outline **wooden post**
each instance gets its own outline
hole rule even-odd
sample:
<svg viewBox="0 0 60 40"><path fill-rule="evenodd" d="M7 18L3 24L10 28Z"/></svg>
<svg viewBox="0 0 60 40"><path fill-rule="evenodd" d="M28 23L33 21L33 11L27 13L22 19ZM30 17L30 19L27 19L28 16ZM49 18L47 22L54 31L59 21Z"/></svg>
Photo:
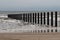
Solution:
<svg viewBox="0 0 60 40"><path fill-rule="evenodd" d="M55 12L55 27L57 27L57 12Z"/></svg>
<svg viewBox="0 0 60 40"><path fill-rule="evenodd" d="M47 25L49 25L49 12L47 12Z"/></svg>
<svg viewBox="0 0 60 40"><path fill-rule="evenodd" d="M41 14L41 26L42 24L42 12Z"/></svg>
<svg viewBox="0 0 60 40"><path fill-rule="evenodd" d="M16 18L17 19L22 20L22 14L18 14Z"/></svg>
<svg viewBox="0 0 60 40"><path fill-rule="evenodd" d="M28 23L29 21L29 12L28 14Z"/></svg>
<svg viewBox="0 0 60 40"><path fill-rule="evenodd" d="M27 13L26 15L26 23L27 21Z"/></svg>
<svg viewBox="0 0 60 40"><path fill-rule="evenodd" d="M34 12L33 14L33 25L34 23Z"/></svg>
<svg viewBox="0 0 60 40"><path fill-rule="evenodd" d="M25 14L23 14L23 19L25 22Z"/></svg>
<svg viewBox="0 0 60 40"><path fill-rule="evenodd" d="M35 14L35 25L36 23L36 12Z"/></svg>
<svg viewBox="0 0 60 40"><path fill-rule="evenodd" d="M53 26L53 12L51 12L51 26Z"/></svg>
<svg viewBox="0 0 60 40"><path fill-rule="evenodd" d="M46 16L44 11L44 25L45 23L45 16Z"/></svg>
<svg viewBox="0 0 60 40"><path fill-rule="evenodd" d="M38 14L38 25L39 23L39 12Z"/></svg>
<svg viewBox="0 0 60 40"><path fill-rule="evenodd" d="M32 22L32 14L30 12L30 22Z"/></svg>

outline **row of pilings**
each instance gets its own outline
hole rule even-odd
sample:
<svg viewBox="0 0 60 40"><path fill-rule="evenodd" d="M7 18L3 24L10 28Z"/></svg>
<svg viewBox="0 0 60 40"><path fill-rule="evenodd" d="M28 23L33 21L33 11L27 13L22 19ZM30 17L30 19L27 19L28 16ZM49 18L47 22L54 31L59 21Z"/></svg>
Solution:
<svg viewBox="0 0 60 40"><path fill-rule="evenodd" d="M24 20L22 21L30 23L34 25L35 24L44 25L53 26L51 27L55 26L54 27L60 26L58 24L58 14L60 17L59 12L55 11L56 12L42 12L34 13L36 12L32 13L27 13L15 14L8 14L8 17L11 18L19 20Z"/></svg>

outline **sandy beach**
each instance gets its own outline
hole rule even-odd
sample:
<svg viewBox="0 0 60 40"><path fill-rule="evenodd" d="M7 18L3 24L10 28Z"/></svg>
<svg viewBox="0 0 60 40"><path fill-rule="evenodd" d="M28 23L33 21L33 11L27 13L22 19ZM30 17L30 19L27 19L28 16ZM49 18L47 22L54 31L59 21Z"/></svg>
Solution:
<svg viewBox="0 0 60 40"><path fill-rule="evenodd" d="M60 40L60 33L0 33L0 40Z"/></svg>

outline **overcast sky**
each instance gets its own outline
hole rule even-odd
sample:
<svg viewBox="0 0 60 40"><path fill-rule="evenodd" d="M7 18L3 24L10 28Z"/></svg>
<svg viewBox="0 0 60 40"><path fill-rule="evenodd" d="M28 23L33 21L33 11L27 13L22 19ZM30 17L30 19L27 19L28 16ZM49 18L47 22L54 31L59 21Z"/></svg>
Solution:
<svg viewBox="0 0 60 40"><path fill-rule="evenodd" d="M60 10L60 0L0 0L0 10L5 11L14 11L23 10L21 11L25 10L23 11L30 10Z"/></svg>

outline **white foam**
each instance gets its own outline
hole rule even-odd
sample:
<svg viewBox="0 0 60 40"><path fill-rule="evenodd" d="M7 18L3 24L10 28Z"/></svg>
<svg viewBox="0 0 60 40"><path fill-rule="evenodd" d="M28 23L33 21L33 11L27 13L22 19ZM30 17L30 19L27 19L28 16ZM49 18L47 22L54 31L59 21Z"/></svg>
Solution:
<svg viewBox="0 0 60 40"><path fill-rule="evenodd" d="M5 19L0 19L0 33L11 32L32 32L36 31L40 30L38 31L44 30L48 30L49 28L49 30L53 29L53 30L57 29L60 30L60 27L55 28L57 27L50 27L42 26L38 26L36 23L35 25L29 24L20 20L12 19L7 19L3 20ZM59 30L58 32L60 32ZM26 24L25 25L25 23L26 23Z"/></svg>

